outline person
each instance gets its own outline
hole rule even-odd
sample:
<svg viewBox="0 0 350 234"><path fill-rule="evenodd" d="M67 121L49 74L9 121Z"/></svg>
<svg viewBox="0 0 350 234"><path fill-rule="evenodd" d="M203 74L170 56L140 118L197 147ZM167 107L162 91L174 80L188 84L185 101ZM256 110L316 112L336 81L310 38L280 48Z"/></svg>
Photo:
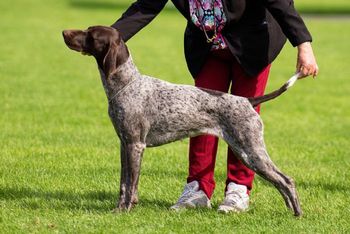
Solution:
<svg viewBox="0 0 350 234"><path fill-rule="evenodd" d="M247 97L263 96L268 78L271 65L288 39L293 46L298 48L296 70L304 77L317 75L318 69L311 45L312 38L306 26L294 7L293 0L195 0L172 0L173 4L187 20L184 38L185 56L188 68L194 79L195 86L226 92L231 88L231 94ZM189 151L189 173L186 186L177 203L170 208L176 210L192 207L211 207L210 200L215 187L214 170L218 140L215 136L205 135L190 138ZM223 213L232 212L239 212L247 210L249 205L249 197L254 177L254 173L240 162L229 148L227 158L227 176L224 201L219 205L218 211ZM168 0L138 0L132 4L112 26L120 32L124 41L127 41L156 17L166 4ZM255 110L260 113L260 106Z"/></svg>

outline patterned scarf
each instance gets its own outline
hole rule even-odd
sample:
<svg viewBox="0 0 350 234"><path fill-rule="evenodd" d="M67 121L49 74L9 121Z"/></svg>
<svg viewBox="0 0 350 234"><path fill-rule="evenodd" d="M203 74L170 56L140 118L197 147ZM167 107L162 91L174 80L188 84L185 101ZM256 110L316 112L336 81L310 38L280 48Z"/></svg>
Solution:
<svg viewBox="0 0 350 234"><path fill-rule="evenodd" d="M213 44L212 50L228 48L221 34L221 31L225 25L227 20L223 9L223 5L221 0L189 0L190 13L191 17L193 23L202 30L214 32L216 27L217 35L212 42Z"/></svg>

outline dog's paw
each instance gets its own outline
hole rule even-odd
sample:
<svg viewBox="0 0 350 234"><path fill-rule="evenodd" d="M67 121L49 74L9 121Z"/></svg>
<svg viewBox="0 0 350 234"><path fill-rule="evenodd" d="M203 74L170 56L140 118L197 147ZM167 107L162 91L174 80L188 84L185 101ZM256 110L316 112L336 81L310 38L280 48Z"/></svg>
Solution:
<svg viewBox="0 0 350 234"><path fill-rule="evenodd" d="M132 196L131 203L134 205L138 204L139 201L138 196L137 194L136 194Z"/></svg>
<svg viewBox="0 0 350 234"><path fill-rule="evenodd" d="M126 202L123 201L119 202L116 208L112 210L113 213L128 212L133 208L134 204L130 202Z"/></svg>
<svg viewBox="0 0 350 234"><path fill-rule="evenodd" d="M121 213L122 211L117 207L118 208L113 208L115 209L111 210L111 213L118 214L116 213Z"/></svg>

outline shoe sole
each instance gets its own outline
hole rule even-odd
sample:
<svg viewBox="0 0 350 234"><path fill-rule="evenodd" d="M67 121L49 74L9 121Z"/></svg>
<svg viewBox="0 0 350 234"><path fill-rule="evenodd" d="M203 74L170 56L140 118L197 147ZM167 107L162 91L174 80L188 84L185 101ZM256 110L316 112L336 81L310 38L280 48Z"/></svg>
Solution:
<svg viewBox="0 0 350 234"><path fill-rule="evenodd" d="M210 209L212 208L210 204L206 205L200 206L197 205L197 206L191 203L185 203L184 206L171 206L169 209L173 211L179 211L189 209L195 209L206 208Z"/></svg>
<svg viewBox="0 0 350 234"><path fill-rule="evenodd" d="M219 213L227 214L230 213L240 213L248 211L248 208L244 209L241 209L233 208L229 206L220 206L217 211Z"/></svg>

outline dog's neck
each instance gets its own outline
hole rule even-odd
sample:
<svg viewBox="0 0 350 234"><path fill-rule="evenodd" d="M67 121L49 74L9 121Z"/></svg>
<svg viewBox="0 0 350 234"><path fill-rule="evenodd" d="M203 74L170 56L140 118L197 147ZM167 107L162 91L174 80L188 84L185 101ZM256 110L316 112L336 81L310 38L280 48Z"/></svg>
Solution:
<svg viewBox="0 0 350 234"><path fill-rule="evenodd" d="M100 68L99 69L104 89L108 99L109 100L116 96L132 82L136 79L138 79L141 75L138 70L133 61L131 55L129 55L129 56L125 63L122 64L118 66L115 72L107 78L104 71Z"/></svg>

